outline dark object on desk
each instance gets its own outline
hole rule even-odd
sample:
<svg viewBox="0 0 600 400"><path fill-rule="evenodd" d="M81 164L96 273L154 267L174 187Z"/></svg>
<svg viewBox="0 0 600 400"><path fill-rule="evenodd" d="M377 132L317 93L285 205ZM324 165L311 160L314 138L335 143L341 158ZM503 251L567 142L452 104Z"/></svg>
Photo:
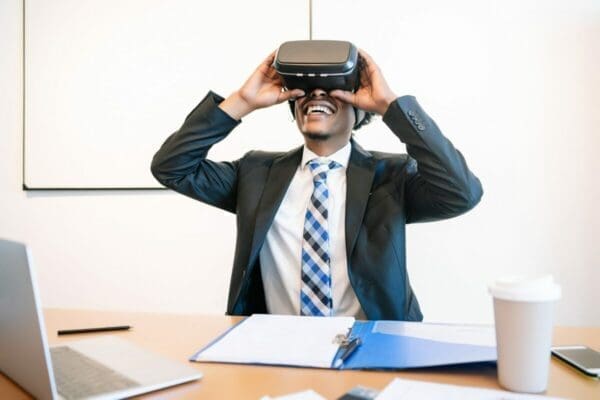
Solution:
<svg viewBox="0 0 600 400"><path fill-rule="evenodd" d="M361 386L356 386L336 400L374 400L380 392L374 389Z"/></svg>
<svg viewBox="0 0 600 400"><path fill-rule="evenodd" d="M284 82L286 89L302 89L306 92L312 89L319 88L326 91L337 89L352 91L356 90L360 82L358 66L358 50L352 43L345 41L321 40L301 40L284 42L277 51L273 66Z"/></svg>
<svg viewBox="0 0 600 400"><path fill-rule="evenodd" d="M581 372L588 376L596 378L600 378L600 352L594 350L586 346L580 345L575 345L571 346L557 346L551 348L551 353L559 359L574 367Z"/></svg>
<svg viewBox="0 0 600 400"><path fill-rule="evenodd" d="M78 329L58 330L57 334L60 335L90 333L107 332L128 330L132 328L129 326L107 326L105 327L83 328Z"/></svg>

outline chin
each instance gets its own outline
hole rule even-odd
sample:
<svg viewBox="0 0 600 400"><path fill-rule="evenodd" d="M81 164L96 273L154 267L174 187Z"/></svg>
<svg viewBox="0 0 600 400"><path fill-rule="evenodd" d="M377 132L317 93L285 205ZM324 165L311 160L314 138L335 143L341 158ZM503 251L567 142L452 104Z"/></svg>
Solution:
<svg viewBox="0 0 600 400"><path fill-rule="evenodd" d="M328 129L324 126L317 126L316 127L314 123L312 126L304 126L301 130L302 134L307 138L314 140L326 140L332 136Z"/></svg>
<svg viewBox="0 0 600 400"><path fill-rule="evenodd" d="M330 134L326 133L318 132L320 133L314 132L307 132L303 134L305 135L304 136L311 140L318 141L325 141L332 137L331 136Z"/></svg>

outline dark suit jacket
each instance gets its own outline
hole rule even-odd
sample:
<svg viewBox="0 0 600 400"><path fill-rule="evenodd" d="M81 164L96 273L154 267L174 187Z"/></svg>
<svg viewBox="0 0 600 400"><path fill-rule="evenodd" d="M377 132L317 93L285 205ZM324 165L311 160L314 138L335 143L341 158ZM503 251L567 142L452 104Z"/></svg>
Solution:
<svg viewBox="0 0 600 400"><path fill-rule="evenodd" d="M368 319L422 320L422 315L407 275L405 255L405 224L454 217L474 207L483 195L479 181L468 168L462 156L442 134L434 122L421 108L413 96L398 97L390 106L382 119L400 140L406 144L409 155L365 151L354 140L347 172L347 193L345 222L349 280ZM251 151L238 160L230 162L217 162L205 159L211 146L225 138L239 123L217 107L223 99L211 91L188 116L180 129L168 138L154 157L151 170L156 179L166 186L178 192L237 215L237 238L228 299L227 314L242 315L267 311L260 269L259 252L276 213L302 157L302 147L283 153Z"/></svg>

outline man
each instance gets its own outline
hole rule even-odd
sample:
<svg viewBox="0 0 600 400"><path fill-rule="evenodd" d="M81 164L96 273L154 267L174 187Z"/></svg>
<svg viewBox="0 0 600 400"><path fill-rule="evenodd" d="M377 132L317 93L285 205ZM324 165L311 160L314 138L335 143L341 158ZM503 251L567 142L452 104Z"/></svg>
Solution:
<svg viewBox="0 0 600 400"><path fill-rule="evenodd" d="M462 156L444 136L412 96L397 97L370 56L361 51L361 85L355 93L336 90L329 92L316 88L305 93L298 89L286 91L272 66L273 53L260 65L239 90L224 99L210 92L188 116L179 131L169 137L152 160L152 173L164 186L237 215L237 237L227 310L228 314L276 313L310 315L351 315L359 318L421 321L422 314L407 275L405 256L405 224L453 217L472 209L482 197L481 183L469 170ZM258 109L274 105L291 100L297 125L304 138L304 146L285 153L252 151L233 162L215 162L205 158L211 146L223 139L240 123L242 117ZM352 128L363 124L370 113L381 115L389 128L407 147L408 155L366 151L351 138Z"/></svg>

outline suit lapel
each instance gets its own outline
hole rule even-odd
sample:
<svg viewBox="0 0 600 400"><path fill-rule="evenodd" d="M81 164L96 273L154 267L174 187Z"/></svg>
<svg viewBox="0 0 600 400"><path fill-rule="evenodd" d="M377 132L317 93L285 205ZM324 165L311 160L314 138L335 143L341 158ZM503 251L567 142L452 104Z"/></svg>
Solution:
<svg viewBox="0 0 600 400"><path fill-rule="evenodd" d="M262 245L276 213L296 171L301 160L303 151L303 147L299 147L289 152L274 160L269 170L262 195L258 206L252 240L252 244L249 262L249 267L255 264L255 260Z"/></svg>
<svg viewBox="0 0 600 400"><path fill-rule="evenodd" d="M250 268L254 264L269 228L301 160L303 147L299 147L274 160L269 171L257 211L250 256L248 260ZM350 258L355 244L370 193L376 164L372 156L359 145L352 140L352 150L347 172L347 185L345 225L347 257Z"/></svg>
<svg viewBox="0 0 600 400"><path fill-rule="evenodd" d="M347 172L347 183L346 206L345 225L347 258L350 259L359 231L370 194L375 171L376 163L371 154L366 151L360 146L356 142L352 141L352 150Z"/></svg>

